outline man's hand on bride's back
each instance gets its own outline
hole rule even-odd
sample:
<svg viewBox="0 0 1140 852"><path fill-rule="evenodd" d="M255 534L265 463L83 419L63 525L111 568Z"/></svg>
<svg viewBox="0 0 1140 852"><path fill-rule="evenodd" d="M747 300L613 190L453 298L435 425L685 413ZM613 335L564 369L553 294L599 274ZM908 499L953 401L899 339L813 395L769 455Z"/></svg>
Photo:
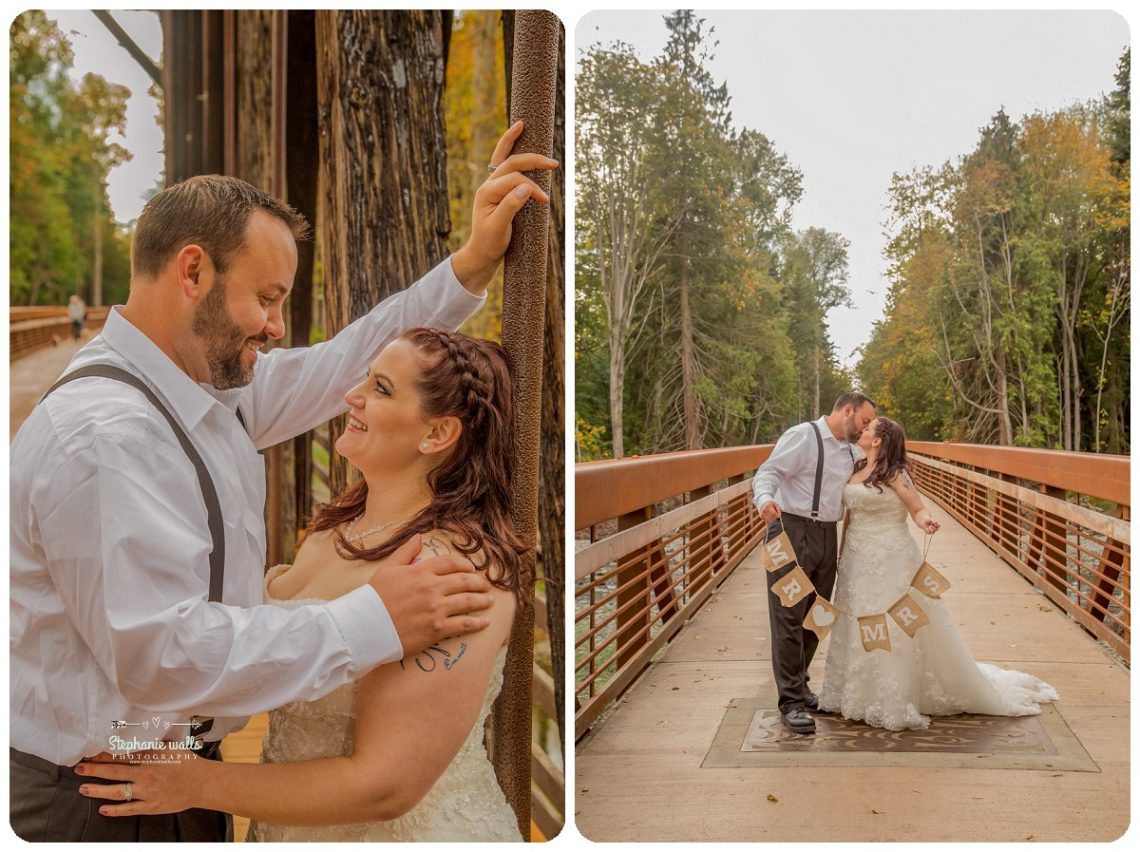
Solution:
<svg viewBox="0 0 1140 852"><path fill-rule="evenodd" d="M400 638L405 656L420 652L446 638L473 632L487 627L490 622L481 612L492 605L491 586L467 558L451 553L429 557L413 563L421 548L421 539L416 535L380 563L368 582L381 597Z"/></svg>

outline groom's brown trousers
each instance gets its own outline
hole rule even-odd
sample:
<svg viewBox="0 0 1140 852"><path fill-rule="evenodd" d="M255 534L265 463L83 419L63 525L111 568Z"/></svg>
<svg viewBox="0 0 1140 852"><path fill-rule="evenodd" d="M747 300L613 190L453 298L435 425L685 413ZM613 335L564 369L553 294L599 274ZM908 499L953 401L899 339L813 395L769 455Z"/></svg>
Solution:
<svg viewBox="0 0 1140 852"><path fill-rule="evenodd" d="M233 840L232 818L229 814L198 809L172 814L113 817L102 816L97 810L108 800L86 798L77 792L82 783L117 783L102 779L77 776L71 767L57 766L41 758L10 748L10 823L16 835L29 842L163 842L167 841L228 842ZM221 760L217 744L208 744L201 755L210 759Z"/></svg>
<svg viewBox="0 0 1140 852"><path fill-rule="evenodd" d="M775 582L793 570L795 562L778 571L767 574L769 615L771 632L771 648L774 676L778 691L778 707L782 713L794 706L804 707L808 693L808 669L819 643L818 635L803 627L803 621L817 594L811 594L795 606L785 608L772 589ZM782 529L788 536L800 565L819 594L830 601L837 573L837 523L821 522L784 512L769 525L768 538L778 537Z"/></svg>

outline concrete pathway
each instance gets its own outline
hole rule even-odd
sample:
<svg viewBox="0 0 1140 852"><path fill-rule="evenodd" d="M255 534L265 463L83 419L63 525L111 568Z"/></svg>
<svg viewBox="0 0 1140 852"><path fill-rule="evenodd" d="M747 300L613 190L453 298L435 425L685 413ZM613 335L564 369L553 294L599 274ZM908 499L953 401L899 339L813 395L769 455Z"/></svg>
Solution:
<svg viewBox="0 0 1140 852"><path fill-rule="evenodd" d="M1095 771L984 768L989 757L973 755L977 768L936 768L895 755L880 765L868 754L846 766L764 766L701 768L734 698L760 697L761 706L774 706L764 571L755 551L602 721L578 745L576 753L576 820L579 831L594 841L951 841L1103 841L1118 838L1129 826L1129 671L941 509L932 508L943 527L931 547L930 560L953 584L945 599L975 658L1034 673L1056 686L1062 699L1052 707L1095 764ZM821 683L826 641L811 668L814 683Z"/></svg>

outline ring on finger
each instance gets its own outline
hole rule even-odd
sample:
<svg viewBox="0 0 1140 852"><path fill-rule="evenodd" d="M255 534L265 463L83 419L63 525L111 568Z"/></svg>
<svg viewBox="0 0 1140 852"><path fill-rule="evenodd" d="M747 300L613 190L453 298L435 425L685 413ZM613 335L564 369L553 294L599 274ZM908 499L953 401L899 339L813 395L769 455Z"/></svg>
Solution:
<svg viewBox="0 0 1140 852"><path fill-rule="evenodd" d="M127 782L125 786L123 800L129 802L133 800L133 788L131 782Z"/></svg>
<svg viewBox="0 0 1140 852"><path fill-rule="evenodd" d="M493 163L487 163L487 169L489 173L493 173L498 167L498 165Z"/></svg>

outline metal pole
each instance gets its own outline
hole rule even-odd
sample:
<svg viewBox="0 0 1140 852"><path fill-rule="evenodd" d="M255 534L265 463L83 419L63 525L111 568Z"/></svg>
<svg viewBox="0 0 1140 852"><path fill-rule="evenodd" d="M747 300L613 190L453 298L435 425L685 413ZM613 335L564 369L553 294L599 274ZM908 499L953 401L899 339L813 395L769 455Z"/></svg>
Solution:
<svg viewBox="0 0 1140 852"><path fill-rule="evenodd" d="M543 339L550 213L548 206L530 200L517 215L505 260L504 283L503 341L514 371L516 406L512 512L517 529L526 543L535 544L537 535ZM492 728L493 757L499 782L516 813L524 837L530 837L530 784L534 608L527 604L517 612L506 663L505 685L496 704ZM514 151L552 154L560 24L557 16L545 11L518 11L515 20L511 88L510 122L521 119L526 123ZM551 179L549 171L531 175L549 193Z"/></svg>

